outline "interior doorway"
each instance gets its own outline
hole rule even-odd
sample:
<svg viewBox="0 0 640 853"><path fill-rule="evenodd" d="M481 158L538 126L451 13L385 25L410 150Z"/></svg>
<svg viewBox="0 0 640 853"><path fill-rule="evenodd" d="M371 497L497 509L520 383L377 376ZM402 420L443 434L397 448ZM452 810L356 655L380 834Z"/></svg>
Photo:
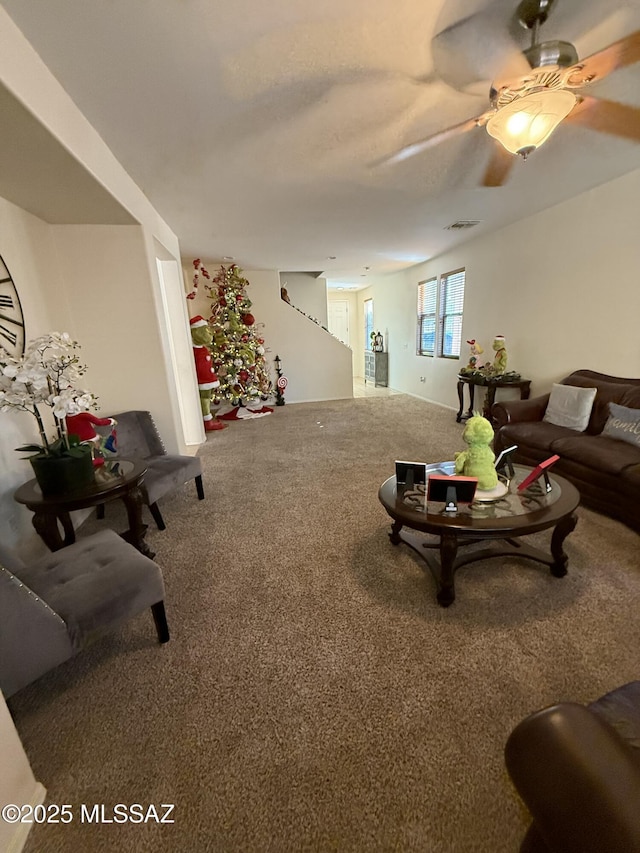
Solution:
<svg viewBox="0 0 640 853"><path fill-rule="evenodd" d="M349 316L349 302L346 300L330 300L328 304L328 330L346 345L350 347Z"/></svg>

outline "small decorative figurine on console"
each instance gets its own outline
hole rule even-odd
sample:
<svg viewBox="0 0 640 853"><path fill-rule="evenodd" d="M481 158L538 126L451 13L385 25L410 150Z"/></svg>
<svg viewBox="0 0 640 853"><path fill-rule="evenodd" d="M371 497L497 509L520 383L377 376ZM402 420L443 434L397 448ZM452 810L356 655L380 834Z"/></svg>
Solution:
<svg viewBox="0 0 640 853"><path fill-rule="evenodd" d="M474 413L467 422L462 435L464 442L468 445L468 449L455 454L455 473L478 478L478 489L488 491L495 488L498 483L498 477L494 466L495 456L490 446L494 436L494 430L489 421L478 413Z"/></svg>
<svg viewBox="0 0 640 853"><path fill-rule="evenodd" d="M470 347L469 360L467 366L460 370L461 374L471 373L480 369L482 365L478 365L478 357L485 351L476 340L477 339L466 340Z"/></svg>
<svg viewBox="0 0 640 853"><path fill-rule="evenodd" d="M190 319L191 333L198 385L205 431L211 431L225 428L224 424L214 418L211 412L211 403L214 390L220 386L220 381L212 366L212 360L209 347L213 340L213 336L210 326L202 316L198 315Z"/></svg>
<svg viewBox="0 0 640 853"><path fill-rule="evenodd" d="M377 352L384 352L384 338L381 332L371 332L372 351Z"/></svg>
<svg viewBox="0 0 640 853"><path fill-rule="evenodd" d="M67 432L69 436L76 436L81 444L91 445L93 463L96 467L104 464L104 452L115 453L116 449L116 434L115 427L117 422L113 417L101 418L88 411L65 417ZM112 426L111 434L106 438L96 432L94 426Z"/></svg>
<svg viewBox="0 0 640 853"><path fill-rule="evenodd" d="M495 335L492 347L495 353L494 360L491 371L493 375L501 375L505 373L507 364L507 352L505 346L505 338L501 335Z"/></svg>

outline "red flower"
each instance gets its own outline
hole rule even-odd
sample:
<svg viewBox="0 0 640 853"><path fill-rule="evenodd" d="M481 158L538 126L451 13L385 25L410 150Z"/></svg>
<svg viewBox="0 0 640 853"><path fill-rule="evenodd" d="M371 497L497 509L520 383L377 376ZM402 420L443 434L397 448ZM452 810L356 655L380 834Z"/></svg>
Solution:
<svg viewBox="0 0 640 853"><path fill-rule="evenodd" d="M193 265L196 270L200 265L202 261L198 258L193 261Z"/></svg>

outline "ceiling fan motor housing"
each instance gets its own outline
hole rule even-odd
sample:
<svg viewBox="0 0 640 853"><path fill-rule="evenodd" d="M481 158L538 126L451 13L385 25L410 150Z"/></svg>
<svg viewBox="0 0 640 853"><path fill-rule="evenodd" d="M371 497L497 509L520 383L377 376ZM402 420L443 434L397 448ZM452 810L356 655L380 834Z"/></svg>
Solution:
<svg viewBox="0 0 640 853"><path fill-rule="evenodd" d="M533 45L529 48L523 51L532 69L544 67L551 65L562 68L571 66L578 62L578 55L574 45L566 41L552 40Z"/></svg>

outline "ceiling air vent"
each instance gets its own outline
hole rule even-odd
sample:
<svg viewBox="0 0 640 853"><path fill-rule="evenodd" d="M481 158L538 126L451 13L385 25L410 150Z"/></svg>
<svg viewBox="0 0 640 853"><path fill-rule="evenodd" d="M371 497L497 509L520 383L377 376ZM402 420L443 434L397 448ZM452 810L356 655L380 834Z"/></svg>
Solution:
<svg viewBox="0 0 640 853"><path fill-rule="evenodd" d="M446 226L444 230L461 230L471 228L478 224L479 224L480 220L460 220L453 223L448 226Z"/></svg>

